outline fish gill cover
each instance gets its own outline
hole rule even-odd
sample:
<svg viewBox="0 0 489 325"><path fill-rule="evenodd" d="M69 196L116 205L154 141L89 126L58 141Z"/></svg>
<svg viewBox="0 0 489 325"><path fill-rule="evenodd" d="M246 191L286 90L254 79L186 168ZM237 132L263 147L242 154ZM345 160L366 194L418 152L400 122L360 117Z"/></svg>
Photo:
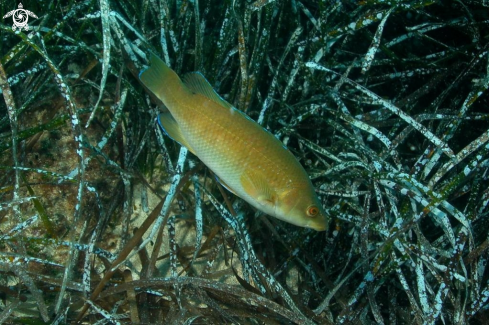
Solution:
<svg viewBox="0 0 489 325"><path fill-rule="evenodd" d="M0 103L0 323L61 324L75 323L264 324L487 324L489 320L488 220L489 192L488 30L489 8L481 1L349 1L273 0L239 1L102 0L98 1L49 1L23 3L25 9L38 15L29 19L29 31L12 30L12 17L3 18L0 25L0 84L4 98ZM155 53L180 75L199 70L221 96L269 130L290 149L306 169L331 220L328 233L292 226L256 211L224 190L196 157L159 132L155 119L163 107L138 81L138 74L147 64L149 52ZM0 1L0 17L18 8L18 3Z"/></svg>

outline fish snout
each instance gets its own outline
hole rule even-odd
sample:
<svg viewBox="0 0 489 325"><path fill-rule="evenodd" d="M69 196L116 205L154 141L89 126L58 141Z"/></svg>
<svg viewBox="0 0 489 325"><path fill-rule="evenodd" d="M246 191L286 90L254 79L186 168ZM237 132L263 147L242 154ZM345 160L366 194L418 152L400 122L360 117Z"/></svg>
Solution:
<svg viewBox="0 0 489 325"><path fill-rule="evenodd" d="M328 224L326 218L321 216L318 218L321 218L322 217L322 220L316 220L312 221L307 224L306 223L306 227L313 229L317 231L326 231L328 228Z"/></svg>

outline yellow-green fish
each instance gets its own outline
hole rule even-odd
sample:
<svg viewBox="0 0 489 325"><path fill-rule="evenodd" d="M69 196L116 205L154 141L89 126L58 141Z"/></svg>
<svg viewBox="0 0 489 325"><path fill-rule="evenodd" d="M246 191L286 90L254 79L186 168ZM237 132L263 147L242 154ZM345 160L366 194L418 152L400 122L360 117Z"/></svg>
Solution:
<svg viewBox="0 0 489 325"><path fill-rule="evenodd" d="M199 73L190 73L184 76L183 80L160 59L152 54L150 60L150 67L140 73L140 79L144 85L160 99L171 113L159 114L159 123L166 133L194 154L217 175L220 182L229 190L259 210L277 218L295 225L322 231L327 229L327 219L326 214L303 167L283 144L264 128L220 97L205 78Z"/></svg>

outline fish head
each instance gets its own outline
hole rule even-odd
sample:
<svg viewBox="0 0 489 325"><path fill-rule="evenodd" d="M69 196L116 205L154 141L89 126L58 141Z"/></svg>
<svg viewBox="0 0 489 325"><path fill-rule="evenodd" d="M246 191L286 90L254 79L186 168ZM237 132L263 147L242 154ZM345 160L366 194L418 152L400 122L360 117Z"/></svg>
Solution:
<svg viewBox="0 0 489 325"><path fill-rule="evenodd" d="M311 189L298 188L294 188L288 190L282 194L280 202L276 208L276 217L292 224L299 226L313 229L317 231L325 231L328 227L328 217L315 192Z"/></svg>

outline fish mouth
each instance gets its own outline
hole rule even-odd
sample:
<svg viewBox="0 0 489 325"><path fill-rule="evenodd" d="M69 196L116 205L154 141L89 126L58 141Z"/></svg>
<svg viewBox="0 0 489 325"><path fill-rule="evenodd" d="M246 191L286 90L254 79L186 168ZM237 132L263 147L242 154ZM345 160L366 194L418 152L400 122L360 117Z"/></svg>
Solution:
<svg viewBox="0 0 489 325"><path fill-rule="evenodd" d="M319 231L326 231L328 228L328 224L325 222L324 224L310 223L305 226L307 227L314 230Z"/></svg>
<svg viewBox="0 0 489 325"><path fill-rule="evenodd" d="M318 227L311 226L310 228L315 230L319 232L324 231L328 230L327 229L327 227L326 226L322 226Z"/></svg>

